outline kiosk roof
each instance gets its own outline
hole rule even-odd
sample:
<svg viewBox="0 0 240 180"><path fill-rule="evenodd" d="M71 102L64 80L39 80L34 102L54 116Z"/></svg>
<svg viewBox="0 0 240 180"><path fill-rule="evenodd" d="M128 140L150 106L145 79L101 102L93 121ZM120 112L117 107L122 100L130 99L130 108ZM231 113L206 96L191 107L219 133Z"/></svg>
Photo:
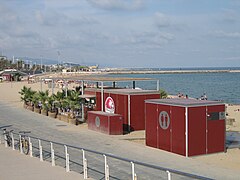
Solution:
<svg viewBox="0 0 240 180"><path fill-rule="evenodd" d="M223 102L219 101L200 100L194 99L187 99L177 98L174 98L170 99L154 99L144 101L147 103L161 104L166 105L177 106L188 107L199 106L216 105L224 104Z"/></svg>

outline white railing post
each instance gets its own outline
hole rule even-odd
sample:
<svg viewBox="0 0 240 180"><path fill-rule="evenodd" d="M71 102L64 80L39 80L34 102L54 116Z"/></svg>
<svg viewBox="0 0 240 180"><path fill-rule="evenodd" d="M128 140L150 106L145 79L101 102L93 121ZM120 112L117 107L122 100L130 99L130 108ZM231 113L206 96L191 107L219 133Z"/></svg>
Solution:
<svg viewBox="0 0 240 180"><path fill-rule="evenodd" d="M135 166L133 162L131 162L132 168L132 180L137 180L137 176L135 172Z"/></svg>
<svg viewBox="0 0 240 180"><path fill-rule="evenodd" d="M106 174L107 180L111 179L109 178L110 174L109 167L107 164L106 169Z"/></svg>
<svg viewBox="0 0 240 180"><path fill-rule="evenodd" d="M69 154L67 154L66 157L66 172L69 172L70 171L69 162Z"/></svg>
<svg viewBox="0 0 240 180"><path fill-rule="evenodd" d="M39 151L40 157L40 161L43 161L43 151L41 143L41 140L37 140L39 141Z"/></svg>
<svg viewBox="0 0 240 180"><path fill-rule="evenodd" d="M12 145L12 149L15 150L15 145L13 133L11 132Z"/></svg>
<svg viewBox="0 0 240 180"><path fill-rule="evenodd" d="M104 161L105 165L104 163L105 170L104 168L105 172L105 180L109 180L109 175L110 175L109 171L109 167L107 163L107 156L106 155L102 155L104 156Z"/></svg>
<svg viewBox="0 0 240 180"><path fill-rule="evenodd" d="M84 149L82 149L82 153L83 165L84 165L85 153ZM83 167L84 167L85 166L83 166Z"/></svg>
<svg viewBox="0 0 240 180"><path fill-rule="evenodd" d="M88 178L87 171L87 159L85 157L85 152L82 148L83 158L83 167L84 179L87 179Z"/></svg>
<svg viewBox="0 0 240 180"><path fill-rule="evenodd" d="M4 137L5 147L9 146L7 144L7 140L6 131L4 129Z"/></svg>
<svg viewBox="0 0 240 180"><path fill-rule="evenodd" d="M31 138L29 137L28 136L29 144L29 151L30 157L33 157L33 153L32 146Z"/></svg>
<svg viewBox="0 0 240 180"><path fill-rule="evenodd" d="M67 147L68 146L64 145L65 153L65 157L66 159L68 152Z"/></svg>
<svg viewBox="0 0 240 180"><path fill-rule="evenodd" d="M168 171L166 171L168 176L168 180L171 180L171 173Z"/></svg>
<svg viewBox="0 0 240 180"><path fill-rule="evenodd" d="M52 166L55 166L55 156L52 142L50 142L51 152L51 158Z"/></svg>
<svg viewBox="0 0 240 180"><path fill-rule="evenodd" d="M68 150L66 145L64 145L65 149L65 153L66 167L66 172L69 172L70 171L69 164L69 157Z"/></svg>
<svg viewBox="0 0 240 180"><path fill-rule="evenodd" d="M84 162L84 179L87 179L88 178L87 169L87 159L85 157Z"/></svg>
<svg viewBox="0 0 240 180"><path fill-rule="evenodd" d="M22 145L22 141L21 138L22 140L21 135L19 135L19 146L20 152L22 155L23 152Z"/></svg>

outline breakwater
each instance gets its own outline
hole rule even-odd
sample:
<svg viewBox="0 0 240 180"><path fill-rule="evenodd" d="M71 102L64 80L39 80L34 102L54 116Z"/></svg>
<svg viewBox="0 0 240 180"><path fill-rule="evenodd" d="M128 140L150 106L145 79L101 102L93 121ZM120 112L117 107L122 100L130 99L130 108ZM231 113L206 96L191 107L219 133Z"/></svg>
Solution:
<svg viewBox="0 0 240 180"><path fill-rule="evenodd" d="M120 70L114 69L116 70L110 70L105 73L112 74L184 74L201 73L240 73L240 70Z"/></svg>

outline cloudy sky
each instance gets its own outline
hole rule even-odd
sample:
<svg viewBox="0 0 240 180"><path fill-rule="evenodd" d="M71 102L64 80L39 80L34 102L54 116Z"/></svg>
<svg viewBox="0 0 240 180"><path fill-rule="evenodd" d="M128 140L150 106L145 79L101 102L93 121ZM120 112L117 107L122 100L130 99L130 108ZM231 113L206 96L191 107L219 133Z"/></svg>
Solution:
<svg viewBox="0 0 240 180"><path fill-rule="evenodd" d="M5 55L9 57L15 56L20 57L45 58L54 59L58 59L58 51L60 60L64 61L87 64L94 63L104 66L125 67L155 67L159 68L168 67L226 67L240 66L240 0L126 0L0 0L0 50Z"/></svg>

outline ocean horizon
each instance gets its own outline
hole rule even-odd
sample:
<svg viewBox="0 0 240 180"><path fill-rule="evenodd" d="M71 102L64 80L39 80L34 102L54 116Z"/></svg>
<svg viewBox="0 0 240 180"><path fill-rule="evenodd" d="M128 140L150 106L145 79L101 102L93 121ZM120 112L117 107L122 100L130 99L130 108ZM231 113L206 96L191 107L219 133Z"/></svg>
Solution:
<svg viewBox="0 0 240 180"><path fill-rule="evenodd" d="M133 68L129 67L131 68L126 67L126 68L117 67L113 69L117 69L129 71L171 71L188 70L194 70L192 71L197 70L195 71L202 70L221 70L219 71L224 70L222 71L227 70L240 70L240 67L171 67L173 68L168 67L164 68L165 67L155 68L149 68L141 67Z"/></svg>
<svg viewBox="0 0 240 180"><path fill-rule="evenodd" d="M193 73L171 74L114 74L110 74L104 75L110 77L120 77L143 78L152 78L160 81L160 89L165 90L168 94L172 95L176 95L179 93L186 95L193 98L199 98L205 93L209 100L214 100L221 101L225 103L234 104L240 104L240 91L239 93L240 85L240 73L231 73L224 72L220 73ZM156 82L139 81L141 82L136 82L136 87L144 89L156 89ZM118 82L118 86L126 86L131 87L132 85L131 83L123 82ZM237 68L233 70L238 70Z"/></svg>

